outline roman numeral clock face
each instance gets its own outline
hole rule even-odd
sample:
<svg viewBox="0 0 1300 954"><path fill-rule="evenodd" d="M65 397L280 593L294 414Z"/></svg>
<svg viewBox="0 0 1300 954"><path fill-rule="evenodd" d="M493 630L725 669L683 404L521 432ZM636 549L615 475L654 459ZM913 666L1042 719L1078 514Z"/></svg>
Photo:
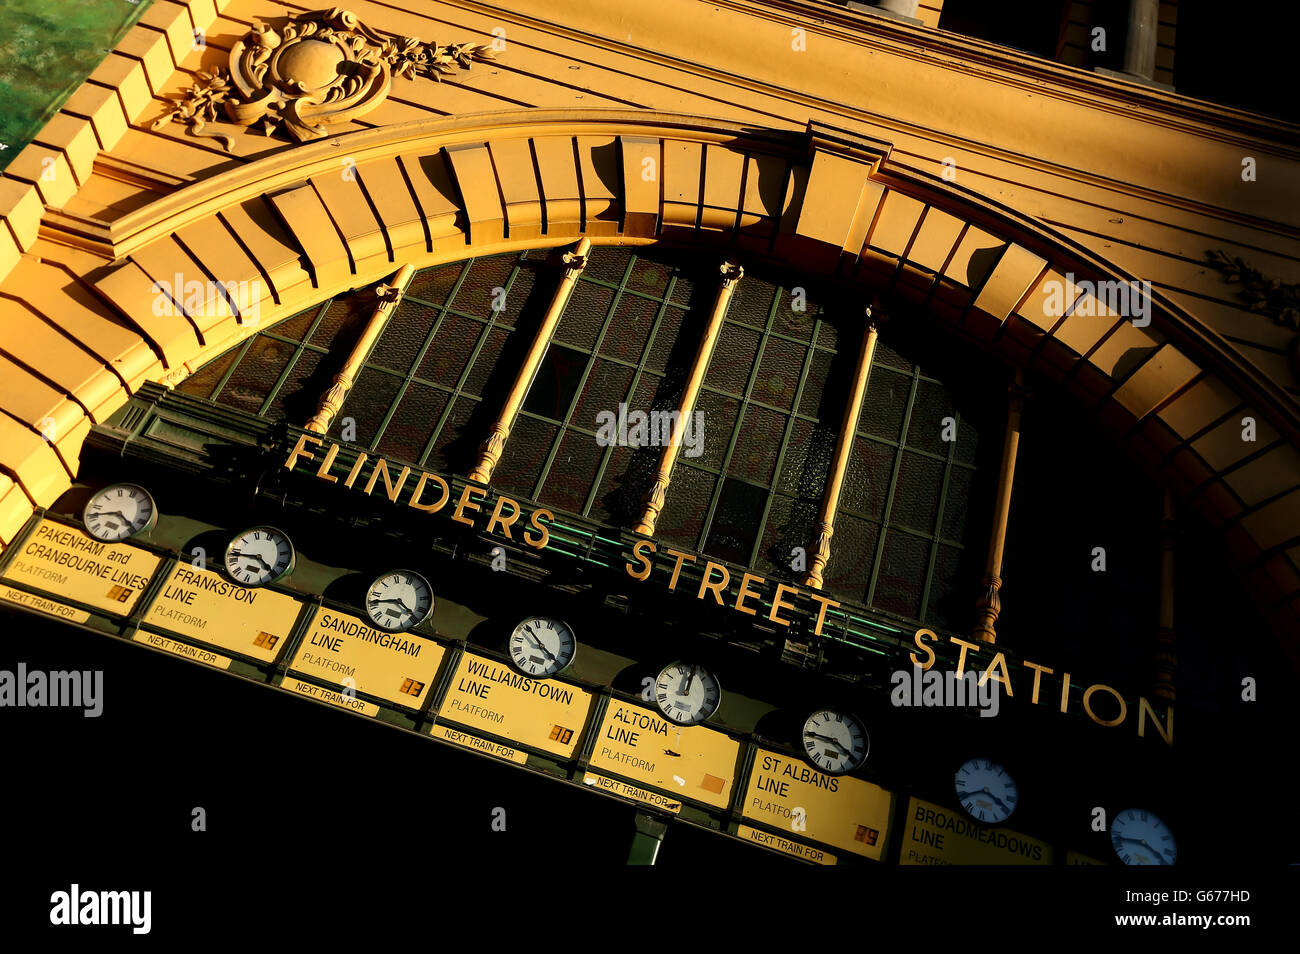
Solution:
<svg viewBox="0 0 1300 954"><path fill-rule="evenodd" d="M806 758L821 771L836 775L852 771L862 765L865 760L869 746L868 735L861 721L851 714L829 710L819 710L808 717L802 729L802 742Z"/></svg>
<svg viewBox="0 0 1300 954"><path fill-rule="evenodd" d="M224 561L225 567L232 580L245 586L254 587L266 585L280 578L292 568L295 558L293 546L284 532L268 526L259 526L248 530L235 537L227 548Z"/></svg>
<svg viewBox="0 0 1300 954"><path fill-rule="evenodd" d="M117 542L135 535L152 526L156 517L156 507L152 497L144 488L134 484L120 483L105 488L92 495L83 512L83 522L89 535L98 540L108 542Z"/></svg>
<svg viewBox="0 0 1300 954"><path fill-rule="evenodd" d="M960 767L955 776L956 795L963 809L974 819L990 824L1000 824L1012 815L1018 800L1018 789L1016 783L1003 766L982 757L969 760Z"/></svg>
<svg viewBox="0 0 1300 954"><path fill-rule="evenodd" d="M576 641L573 630L565 623L556 619L538 616L527 619L516 626L509 640L509 654L516 667L526 674L538 678L545 678L555 675L567 667L576 656Z"/></svg>
<svg viewBox="0 0 1300 954"><path fill-rule="evenodd" d="M401 632L411 629L427 618L433 606L433 595L428 581L420 574L407 570L396 570L380 576L371 584L366 597L367 614L376 627L391 632Z"/></svg>
<svg viewBox="0 0 1300 954"><path fill-rule="evenodd" d="M694 725L704 722L715 713L720 702L721 691L717 678L708 671L696 664L678 661L666 666L660 673L656 681L656 701L659 709L669 720L682 725Z"/></svg>
<svg viewBox="0 0 1300 954"><path fill-rule="evenodd" d="M1119 812L1114 818L1110 827L1112 846L1119 857L1126 865L1174 865L1177 855L1177 846L1170 827L1154 814L1143 810L1129 809Z"/></svg>

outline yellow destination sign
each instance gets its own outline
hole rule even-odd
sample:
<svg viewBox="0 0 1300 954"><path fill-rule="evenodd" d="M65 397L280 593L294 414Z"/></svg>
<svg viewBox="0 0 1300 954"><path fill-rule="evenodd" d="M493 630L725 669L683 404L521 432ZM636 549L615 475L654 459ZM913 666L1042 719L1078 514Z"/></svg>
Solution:
<svg viewBox="0 0 1300 954"><path fill-rule="evenodd" d="M910 799L899 863L906 865L1046 865L1052 864L1052 847L1047 843L1004 828L993 828L977 824L959 811L942 807L914 797Z"/></svg>
<svg viewBox="0 0 1300 954"><path fill-rule="evenodd" d="M611 698L589 762L592 768L611 772L670 793L679 798L688 798L721 808L728 806L732 792L740 743L725 734L702 726L680 726L666 720L659 713Z"/></svg>
<svg viewBox="0 0 1300 954"><path fill-rule="evenodd" d="M443 739L452 743L519 764L524 764L527 760L526 753L501 744L465 733L446 725L438 724L432 728L431 733L434 737Z"/></svg>
<svg viewBox="0 0 1300 954"><path fill-rule="evenodd" d="M594 697L582 689L553 679L536 680L517 673L504 664L466 652L462 655L439 713L439 719L482 730L567 758L573 757Z"/></svg>
<svg viewBox="0 0 1300 954"><path fill-rule="evenodd" d="M336 691L304 682L292 677L286 676L281 683L281 688L372 717L378 713L379 707L372 703L364 701L350 695L344 695Z"/></svg>
<svg viewBox="0 0 1300 954"><path fill-rule="evenodd" d="M318 608L289 667L293 671L387 700L405 707L418 708L426 699L445 651L443 647L427 638L407 633L390 633L369 625L357 617L322 607Z"/></svg>
<svg viewBox="0 0 1300 954"><path fill-rule="evenodd" d="M198 569L183 563L173 568L162 589L142 620L144 624L158 627L267 662L273 661L285 644L302 604L295 598L263 588L246 590L214 572Z"/></svg>
<svg viewBox="0 0 1300 954"><path fill-rule="evenodd" d="M57 593L64 598L83 603L119 616L127 616L159 565L162 558L145 550L125 544L106 543L95 540L80 530L43 519L4 572L5 578L33 587Z"/></svg>
<svg viewBox="0 0 1300 954"><path fill-rule="evenodd" d="M7 586L0 585L0 599L49 614L65 620L78 623L85 622L89 619L89 613L36 595L17 590Z"/></svg>
<svg viewBox="0 0 1300 954"><path fill-rule="evenodd" d="M823 865L836 865L836 857L813 846L802 844L780 836L746 826L740 825L737 832L738 837L787 854Z"/></svg>
<svg viewBox="0 0 1300 954"><path fill-rule="evenodd" d="M212 652L206 649L179 642L158 634L140 630L132 637L134 641L140 642L169 653L198 661L223 670L228 669L233 661L229 658Z"/></svg>
<svg viewBox="0 0 1300 954"><path fill-rule="evenodd" d="M631 785L619 780L592 773L585 773L583 781L587 785L611 792L622 797L645 803L654 807L674 813L680 813L682 805L681 801Z"/></svg>
<svg viewBox="0 0 1300 954"><path fill-rule="evenodd" d="M813 840L877 860L881 857L887 837L893 802L893 793L866 781L846 776L830 776L813 769L795 758L758 748L741 812L744 816L790 833L790 838Z"/></svg>

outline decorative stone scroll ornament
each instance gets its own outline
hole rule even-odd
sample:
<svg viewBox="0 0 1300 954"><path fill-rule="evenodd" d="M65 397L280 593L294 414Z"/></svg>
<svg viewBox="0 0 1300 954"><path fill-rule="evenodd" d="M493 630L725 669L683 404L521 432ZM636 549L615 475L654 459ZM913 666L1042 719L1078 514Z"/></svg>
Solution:
<svg viewBox="0 0 1300 954"><path fill-rule="evenodd" d="M1223 273L1227 282L1239 284L1237 295L1246 303L1250 310L1268 317L1274 324L1300 332L1300 285L1267 278L1258 270L1247 264L1242 258L1231 256L1221 250L1209 250L1206 257L1212 265ZM1288 353L1292 372L1300 380L1300 334L1292 340Z"/></svg>
<svg viewBox="0 0 1300 954"><path fill-rule="evenodd" d="M440 82L442 77L496 56L491 46L466 43L439 45L407 37L384 35L368 28L350 11L335 8L298 14L277 29L255 19L252 29L234 44L228 57L228 71L198 72L199 81L152 124L155 130L172 121L186 124L189 135L219 138L227 151L233 151L233 136L206 126L223 119L242 127L256 127L269 136L283 127L296 141L307 141L327 136L333 127L364 116L385 101L394 76L409 79L422 75Z"/></svg>

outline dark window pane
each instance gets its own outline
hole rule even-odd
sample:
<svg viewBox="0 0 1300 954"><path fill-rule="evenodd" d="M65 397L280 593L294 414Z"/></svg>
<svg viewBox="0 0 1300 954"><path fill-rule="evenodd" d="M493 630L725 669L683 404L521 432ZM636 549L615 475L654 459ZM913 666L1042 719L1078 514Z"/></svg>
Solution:
<svg viewBox="0 0 1300 954"><path fill-rule="evenodd" d="M818 329L816 347L832 350L838 350L840 330L836 322L828 320L824 316Z"/></svg>
<svg viewBox="0 0 1300 954"><path fill-rule="evenodd" d="M679 463L674 469L671 482L666 495L666 503L657 523L656 536L675 545L696 549L706 513L716 484L716 478L705 472Z"/></svg>
<svg viewBox="0 0 1300 954"><path fill-rule="evenodd" d="M969 622L973 613L975 589L966 590L961 587L958 573L961 551L953 547L939 546L937 550L924 621L930 624L950 628Z"/></svg>
<svg viewBox="0 0 1300 954"><path fill-rule="evenodd" d="M877 524L840 513L836 518L834 532L831 542L831 557L825 572L826 585L834 592L841 593L857 602L865 602L867 588L869 584L879 529ZM813 543L811 537L807 545L811 554Z"/></svg>
<svg viewBox="0 0 1300 954"><path fill-rule="evenodd" d="M895 449L858 436L854 442L854 448L849 460L845 481L841 493L840 508L875 519L881 520L894 464Z"/></svg>
<svg viewBox="0 0 1300 954"><path fill-rule="evenodd" d="M649 486L649 476L658 460L651 449L635 449L624 446L614 447L589 515L600 522L618 526L628 526L640 512L642 499Z"/></svg>
<svg viewBox="0 0 1300 954"><path fill-rule="evenodd" d="M455 387L479 338L486 326L479 322L456 315L446 315L435 338L420 365L416 376L449 387Z"/></svg>
<svg viewBox="0 0 1300 954"><path fill-rule="evenodd" d="M517 418L509 440L493 475L494 484L512 493L531 498L543 464L556 438L558 426L522 416Z"/></svg>
<svg viewBox="0 0 1300 954"><path fill-rule="evenodd" d="M488 332L483 345L474 360L463 387L465 393L483 396L490 385L506 391L519 369L518 364L511 365L508 363L502 367L502 373L506 376L500 381L493 380L493 373L501 360L509 339L513 332L499 326L493 326Z"/></svg>
<svg viewBox="0 0 1300 954"><path fill-rule="evenodd" d="M912 379L877 366L871 369L859 423L860 432L895 441L899 439L912 383Z"/></svg>
<svg viewBox="0 0 1300 954"><path fill-rule="evenodd" d="M728 470L729 474L749 479L766 485L771 483L787 420L786 416L749 404L738 433L738 438Z"/></svg>
<svg viewBox="0 0 1300 954"><path fill-rule="evenodd" d="M790 287L779 289L777 296L777 306L774 318L773 330L808 343L812 340L816 318L820 311L819 307L807 300L805 291L802 310L795 310L797 300Z"/></svg>
<svg viewBox="0 0 1300 954"><path fill-rule="evenodd" d="M494 294L494 288L505 288L518 259L517 255L513 254L475 259L471 264L469 273L456 293L452 306L455 310L485 319L492 317L494 304L502 299Z"/></svg>
<svg viewBox="0 0 1300 954"><path fill-rule="evenodd" d="M341 359L309 350L304 350L293 364L284 383L263 416L275 420L287 419L300 425L306 422L317 410L321 396L328 387L333 373Z"/></svg>
<svg viewBox="0 0 1300 954"><path fill-rule="evenodd" d="M436 310L412 302L404 301L397 306L367 362L404 375L409 371L417 356L426 336L436 319Z"/></svg>
<svg viewBox="0 0 1300 954"><path fill-rule="evenodd" d="M886 535L883 557L872 604L880 609L913 619L918 618L929 548L925 540L890 529Z"/></svg>
<svg viewBox="0 0 1300 954"><path fill-rule="evenodd" d="M249 413L256 414L295 351L297 347L259 334L254 340L226 385L216 399L219 404Z"/></svg>
<svg viewBox="0 0 1300 954"><path fill-rule="evenodd" d="M942 479L943 466L941 462L907 451L903 455L897 479L889 521L890 525L903 525L928 534L933 533Z"/></svg>
<svg viewBox="0 0 1300 954"><path fill-rule="evenodd" d="M894 368L911 374L915 366L882 340L878 338L874 356L875 363Z"/></svg>
<svg viewBox="0 0 1300 954"><path fill-rule="evenodd" d="M177 390L201 398L208 398L219 381L235 360L238 355L237 347L210 362L177 386Z"/></svg>
<svg viewBox="0 0 1300 954"><path fill-rule="evenodd" d="M832 430L824 425L796 419L785 453L779 485L782 491L803 496L821 498L834 452L836 436Z"/></svg>
<svg viewBox="0 0 1300 954"><path fill-rule="evenodd" d="M812 358L799 405L799 412L805 415L815 417L821 416L823 407L828 412L828 416L835 417L831 402L826 393L827 382L830 375L832 363L836 356L824 351L815 351Z"/></svg>
<svg viewBox="0 0 1300 954"><path fill-rule="evenodd" d="M617 285L621 283L632 253L629 249L605 246L593 248L586 266L583 272L584 276Z"/></svg>
<svg viewBox="0 0 1300 954"><path fill-rule="evenodd" d="M922 379L918 383L916 397L909 421L907 443L910 447L921 449L946 457L950 445L943 440L944 419L954 415L954 409L945 389L939 384Z"/></svg>
<svg viewBox="0 0 1300 954"><path fill-rule="evenodd" d="M503 301L503 307L496 315L496 322L514 327L524 324L529 324L529 319L533 317L533 325L540 321L540 316L544 313L554 289L554 282L544 283L548 287L538 288L540 264L520 264L515 272Z"/></svg>
<svg viewBox="0 0 1300 954"><path fill-rule="evenodd" d="M478 402L466 397L458 397L429 455L426 464L429 469L444 473L466 473L474 459L477 450L486 438L488 431L486 427L477 433L470 424L470 418L478 408Z"/></svg>
<svg viewBox="0 0 1300 954"><path fill-rule="evenodd" d="M337 298L333 300L311 336L310 343L328 350L335 348L349 349L354 345L377 303L374 292L358 292L346 298Z"/></svg>
<svg viewBox="0 0 1300 954"><path fill-rule="evenodd" d="M775 495L772 501L763 535L758 564L764 575L783 580L793 579L803 571L794 571L795 547L803 548L805 553L803 566L807 566L807 552L812 543L819 502L811 499L798 499L783 495Z"/></svg>
<svg viewBox="0 0 1300 954"><path fill-rule="evenodd" d="M757 400L788 410L792 407L807 349L798 345L777 338L768 338L752 395Z"/></svg>
<svg viewBox="0 0 1300 954"><path fill-rule="evenodd" d="M592 436L570 430L566 431L539 498L541 503L574 513L581 513L605 448L601 447Z"/></svg>
<svg viewBox="0 0 1300 954"><path fill-rule="evenodd" d="M672 273L672 268L662 263L638 256L626 287L637 292L662 299Z"/></svg>
<svg viewBox="0 0 1300 954"><path fill-rule="evenodd" d="M957 445L955 451L955 459L964 463L972 464L976 462L979 443L979 436L972 421L959 418L957 422Z"/></svg>
<svg viewBox="0 0 1300 954"><path fill-rule="evenodd" d="M589 359L588 355L553 343L547 351L524 401L523 410L562 422L567 415Z"/></svg>
<svg viewBox="0 0 1300 954"><path fill-rule="evenodd" d="M628 361L639 362L650 334L659 305L647 299L624 295L620 300L609 329L600 345L600 353Z"/></svg>
<svg viewBox="0 0 1300 954"><path fill-rule="evenodd" d="M680 363L688 362L697 342L690 340L690 333L683 335L683 326L687 313L674 307L668 307L661 319L648 355L646 361L646 367L661 372L665 370L671 360ZM697 324L690 321L689 325L693 330Z"/></svg>
<svg viewBox="0 0 1300 954"><path fill-rule="evenodd" d="M406 294L407 298L414 298L440 306L445 303L462 271L466 268L468 263L458 262L420 271L414 276Z"/></svg>
<svg viewBox="0 0 1300 954"><path fill-rule="evenodd" d="M412 462L417 462L445 406L448 396L446 392L414 381L407 388L377 447L377 452L388 458Z"/></svg>
<svg viewBox="0 0 1300 954"><path fill-rule="evenodd" d="M776 289L772 284L746 274L738 283L732 297L727 314L728 319L760 327L766 327L768 316Z"/></svg>
<svg viewBox="0 0 1300 954"><path fill-rule="evenodd" d="M741 405L736 400L706 390L701 392L692 422L694 427L693 440L696 446L692 448L682 445L681 456L693 453L697 455L690 458L693 463L717 469L721 469Z"/></svg>
<svg viewBox="0 0 1300 954"><path fill-rule="evenodd" d="M632 369L597 358L569 424L593 430L600 426L596 416L604 410L618 415L618 404L626 402L634 373Z"/></svg>
<svg viewBox="0 0 1300 954"><path fill-rule="evenodd" d="M952 467L949 476L942 523L942 536L947 539L960 542L964 539L966 519L974 477L973 471L960 467Z"/></svg>
<svg viewBox="0 0 1300 954"><path fill-rule="evenodd" d="M349 391L342 408L332 423L330 429L331 436L339 437L349 418L355 421L356 433L354 443L364 446L371 444L384 417L396 398L402 381L394 375L373 368L363 368L353 388Z"/></svg>
<svg viewBox="0 0 1300 954"><path fill-rule="evenodd" d="M719 500L710 529L709 536L703 549L711 555L747 566L759 529L759 518L762 513L767 495L767 490L733 479L725 479Z"/></svg>
<svg viewBox="0 0 1300 954"><path fill-rule="evenodd" d="M714 350L705 379L709 386L737 394L744 394L757 353L760 338L760 334L756 331L727 322L723 326Z"/></svg>
<svg viewBox="0 0 1300 954"><path fill-rule="evenodd" d="M267 329L280 336L297 341L302 341L316 316L321 311L322 306L316 305Z"/></svg>
<svg viewBox="0 0 1300 954"><path fill-rule="evenodd" d="M614 297L614 291L592 283L579 280L566 306L553 340L589 350L593 349Z"/></svg>

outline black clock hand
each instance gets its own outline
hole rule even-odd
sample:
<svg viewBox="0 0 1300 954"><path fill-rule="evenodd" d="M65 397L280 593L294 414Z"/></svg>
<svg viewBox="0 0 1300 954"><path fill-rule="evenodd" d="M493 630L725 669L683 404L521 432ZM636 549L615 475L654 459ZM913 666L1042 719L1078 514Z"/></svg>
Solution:
<svg viewBox="0 0 1300 954"><path fill-rule="evenodd" d="M831 743L845 753L852 751L837 739L833 737L823 735L816 733L810 732L807 734L814 738L816 738Z"/></svg>
<svg viewBox="0 0 1300 954"><path fill-rule="evenodd" d="M1161 863L1168 865L1169 863L1161 852L1148 844L1146 841L1132 838L1120 835L1119 838L1120 841L1125 841L1139 845L1159 858Z"/></svg>
<svg viewBox="0 0 1300 954"><path fill-rule="evenodd" d="M543 653L552 660L555 661L556 657L542 644L540 640L530 634L528 634L535 646Z"/></svg>
<svg viewBox="0 0 1300 954"><path fill-rule="evenodd" d="M687 678L683 691L683 694L688 693L692 682L696 673L697 666L692 666Z"/></svg>

